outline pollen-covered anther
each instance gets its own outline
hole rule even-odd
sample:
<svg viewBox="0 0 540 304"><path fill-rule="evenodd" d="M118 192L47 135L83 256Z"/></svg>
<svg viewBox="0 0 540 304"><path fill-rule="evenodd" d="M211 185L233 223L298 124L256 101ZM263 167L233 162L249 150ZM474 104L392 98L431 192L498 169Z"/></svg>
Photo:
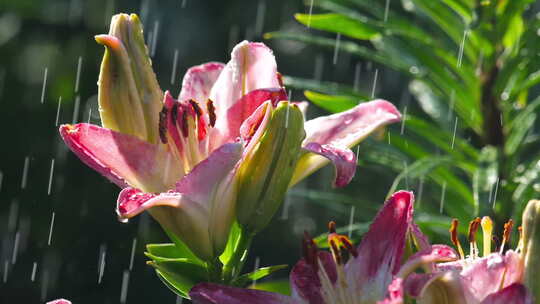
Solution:
<svg viewBox="0 0 540 304"><path fill-rule="evenodd" d="M214 105L212 100L210 99L208 99L206 104L209 118L210 126L214 127L216 122L215 106Z"/></svg>
<svg viewBox="0 0 540 304"><path fill-rule="evenodd" d="M474 258L478 256L478 249L476 241L476 234L479 228L481 223L481 219L478 217L469 222L468 238L470 245L470 255L473 259Z"/></svg>
<svg viewBox="0 0 540 304"><path fill-rule="evenodd" d="M168 141L167 136L167 110L164 106L163 108L159 114L159 133L160 139L163 144L167 144Z"/></svg>
<svg viewBox="0 0 540 304"><path fill-rule="evenodd" d="M488 256L491 252L491 245L493 229L493 223L490 217L486 216L484 216L481 221L481 225L483 233L483 255L484 257Z"/></svg>
<svg viewBox="0 0 540 304"><path fill-rule="evenodd" d="M507 223L504 224L503 240L502 241L500 251L501 255L504 251L504 247L507 242L509 242L512 229L514 224L512 219L509 219Z"/></svg>
<svg viewBox="0 0 540 304"><path fill-rule="evenodd" d="M347 254L355 258L358 256L358 252L350 240L347 236L336 233L336 227L335 222L331 221L328 226L329 231L328 240L329 245L336 264L341 265L343 264L344 256L346 259Z"/></svg>
<svg viewBox="0 0 540 304"><path fill-rule="evenodd" d="M455 247L457 248L460 255L460 258L463 259L465 258L464 252L458 238L458 233L457 229L459 224L459 222L457 219L453 219L449 231L451 236L451 240Z"/></svg>

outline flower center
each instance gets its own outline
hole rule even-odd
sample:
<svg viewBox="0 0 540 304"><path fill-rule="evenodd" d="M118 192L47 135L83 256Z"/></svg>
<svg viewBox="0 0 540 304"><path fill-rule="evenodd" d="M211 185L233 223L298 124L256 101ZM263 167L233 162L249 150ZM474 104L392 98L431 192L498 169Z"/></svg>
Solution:
<svg viewBox="0 0 540 304"><path fill-rule="evenodd" d="M212 101L209 99L206 104L206 111L204 111L197 101L193 100L179 101L172 98L168 91L166 92L164 105L162 110L159 115L159 133L161 141L182 166L185 175L189 173L193 167L208 156L210 152L209 143L209 133L212 131L216 121L215 108Z"/></svg>

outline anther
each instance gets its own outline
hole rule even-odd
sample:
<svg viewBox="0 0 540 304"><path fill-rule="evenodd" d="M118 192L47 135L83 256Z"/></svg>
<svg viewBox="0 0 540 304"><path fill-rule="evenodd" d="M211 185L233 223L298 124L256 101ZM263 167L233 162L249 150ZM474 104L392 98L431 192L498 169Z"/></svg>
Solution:
<svg viewBox="0 0 540 304"><path fill-rule="evenodd" d="M308 233L304 231L304 236L303 240L302 245L303 256L306 262L311 265L317 270L318 268L318 258L317 260L318 253L318 249L315 243Z"/></svg>
<svg viewBox="0 0 540 304"><path fill-rule="evenodd" d="M479 217L477 217L469 223L468 239L470 244L470 256L475 259L478 255L478 249L476 241L476 234L480 225L481 221Z"/></svg>
<svg viewBox="0 0 540 304"><path fill-rule="evenodd" d="M208 114L210 122L210 124L213 128L215 126L216 120L215 108L211 99L208 99L207 102L207 106Z"/></svg>
<svg viewBox="0 0 540 304"><path fill-rule="evenodd" d="M330 233L336 233L336 225L334 221L330 221L328 225L329 234Z"/></svg>
<svg viewBox="0 0 540 304"><path fill-rule="evenodd" d="M281 73L277 72L276 74L278 82L280 86L280 87L284 87L283 77Z"/></svg>
<svg viewBox="0 0 540 304"><path fill-rule="evenodd" d="M172 107L171 110L171 121L174 126L176 126L178 116L178 112L179 104L176 102L175 102Z"/></svg>
<svg viewBox="0 0 540 304"><path fill-rule="evenodd" d="M201 117L203 113L199 105L195 100L191 99L189 101L197 116L199 118Z"/></svg>
<svg viewBox="0 0 540 304"><path fill-rule="evenodd" d="M345 236L340 236L340 240L343 245L354 258L358 257L358 253L356 247L354 247L351 241Z"/></svg>
<svg viewBox="0 0 540 304"><path fill-rule="evenodd" d="M462 247L458 238L458 233L457 229L459 224L459 222L457 219L453 219L449 231L451 235L451 240L455 247L457 248L460 255L461 259L464 259L465 257Z"/></svg>
<svg viewBox="0 0 540 304"><path fill-rule="evenodd" d="M167 144L168 140L167 139L167 110L164 106L163 108L159 114L159 123L158 128L160 139L163 144Z"/></svg>
<svg viewBox="0 0 540 304"><path fill-rule="evenodd" d="M483 257L488 256L491 252L491 244L493 228L493 223L489 216L484 216L481 221L481 225L483 233Z"/></svg>
<svg viewBox="0 0 540 304"><path fill-rule="evenodd" d="M184 137L188 137L188 111L186 110L184 110L182 114L182 121L181 130Z"/></svg>
<svg viewBox="0 0 540 304"><path fill-rule="evenodd" d="M503 239L502 241L500 250L500 254L502 254L504 250L504 247L507 242L509 242L511 233L513 226L513 220L511 219L506 223L504 225Z"/></svg>

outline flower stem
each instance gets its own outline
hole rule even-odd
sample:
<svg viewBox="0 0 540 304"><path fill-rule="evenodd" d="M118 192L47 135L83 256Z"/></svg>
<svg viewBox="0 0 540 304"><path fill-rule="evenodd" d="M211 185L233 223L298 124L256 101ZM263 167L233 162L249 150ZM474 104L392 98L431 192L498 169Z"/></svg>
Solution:
<svg viewBox="0 0 540 304"><path fill-rule="evenodd" d="M248 232L243 229L241 229L239 237L235 246L234 251L230 259L223 269L223 278L225 283L229 283L236 278L241 271L248 255L249 248L251 244L254 234Z"/></svg>

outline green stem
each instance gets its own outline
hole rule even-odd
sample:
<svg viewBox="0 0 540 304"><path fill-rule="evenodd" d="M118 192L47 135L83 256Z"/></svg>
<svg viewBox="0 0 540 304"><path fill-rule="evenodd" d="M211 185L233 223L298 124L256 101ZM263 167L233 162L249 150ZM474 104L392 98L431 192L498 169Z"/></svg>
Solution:
<svg viewBox="0 0 540 304"><path fill-rule="evenodd" d="M217 258L213 261L206 262L208 273L208 278L210 282L221 283L222 281L222 277L223 265L219 259L220 258Z"/></svg>
<svg viewBox="0 0 540 304"><path fill-rule="evenodd" d="M228 283L235 279L241 271L248 255L249 248L254 235L251 233L247 232L243 229L241 229L240 235L235 247L232 255L230 259L223 269L223 274L224 282Z"/></svg>

